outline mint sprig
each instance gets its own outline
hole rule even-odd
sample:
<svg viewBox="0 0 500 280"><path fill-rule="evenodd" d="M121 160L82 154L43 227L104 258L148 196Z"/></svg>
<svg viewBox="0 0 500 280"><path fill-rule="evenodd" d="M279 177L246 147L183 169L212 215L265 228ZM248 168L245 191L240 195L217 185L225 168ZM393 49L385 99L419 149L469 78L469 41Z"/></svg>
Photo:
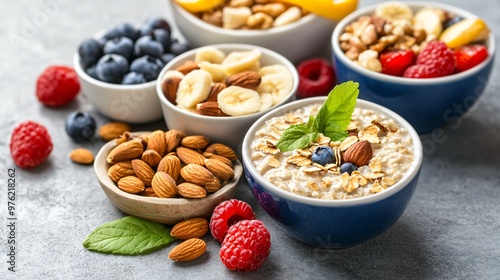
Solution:
<svg viewBox="0 0 500 280"><path fill-rule="evenodd" d="M154 222L143 220L133 216L128 216L117 220L106 223L98 227L84 240L83 245L88 250L101 253L123 255L137 255L150 253L160 249L168 245L176 239L170 236L170 231L163 225Z"/></svg>
<svg viewBox="0 0 500 280"><path fill-rule="evenodd" d="M348 81L336 86L328 95L327 99L320 109L316 117L311 116L306 124L302 124L292 125L284 131L276 146L282 151L289 151L308 147L316 140L320 133L328 137L333 141L341 141L348 137L346 130L349 125L359 92L359 84L352 81Z"/></svg>

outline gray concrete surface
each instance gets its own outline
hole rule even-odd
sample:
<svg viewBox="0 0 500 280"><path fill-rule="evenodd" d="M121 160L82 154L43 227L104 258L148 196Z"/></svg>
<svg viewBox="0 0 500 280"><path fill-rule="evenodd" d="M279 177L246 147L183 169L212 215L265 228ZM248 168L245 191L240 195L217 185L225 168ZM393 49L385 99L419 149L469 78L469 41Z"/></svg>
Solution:
<svg viewBox="0 0 500 280"><path fill-rule="evenodd" d="M38 104L34 94L34 86L37 76L45 67L55 64L71 65L73 54L79 42L99 30L125 21L138 24L146 17L167 15L166 0L129 1L117 0L99 1L53 0L43 1L25 0L21 1L4 1L0 13L0 130L3 134L0 138L0 279L320 279L499 279L500 271L500 116L499 77L500 63L498 59L486 93L469 114L453 127L444 128L445 140L437 143L425 136L426 154L420 180L417 190L406 212L395 226L378 238L351 249L332 251L311 248L292 239L279 231L257 205L244 181L240 184L237 197L249 202L254 208L258 217L266 223L272 235L272 249L269 258L259 271L251 273L233 273L224 268L218 257L219 244L211 238L204 238L208 243L208 251L201 259L185 264L173 263L166 258L170 247L148 255L131 257L97 254L83 249L82 240L98 225L124 216L121 212L113 207L101 190L91 167L72 164L67 156L72 149L81 146L72 142L65 133L63 127L65 116L76 109L93 112L100 125L107 120L95 113L82 94L70 105L60 109L50 109ZM53 138L54 150L47 163L34 170L23 170L15 167L10 156L8 146L11 132L15 125L30 118L47 126ZM15 273L8 271L7 180L8 168L16 168L16 253ZM491 27L497 39L500 31L500 19L496 14L500 7L500 2L491 0L461 1L446 0L439 2L453 3L483 17ZM165 129L165 123L160 122L133 128L138 130ZM84 146L97 153L103 142L95 141ZM376 1L360 1L362 6ZM34 26L29 30L24 26L30 24Z"/></svg>

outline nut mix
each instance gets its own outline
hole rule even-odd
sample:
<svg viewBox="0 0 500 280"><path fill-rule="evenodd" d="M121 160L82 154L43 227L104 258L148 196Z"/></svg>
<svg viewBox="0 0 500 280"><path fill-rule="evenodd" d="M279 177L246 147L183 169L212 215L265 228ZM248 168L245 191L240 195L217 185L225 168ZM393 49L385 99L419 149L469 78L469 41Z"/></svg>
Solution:
<svg viewBox="0 0 500 280"><path fill-rule="evenodd" d="M111 165L108 170L108 174L112 181L116 183L119 189L129 193L152 197L169 198L181 197L188 198L203 198L223 187L226 183L234 178L233 161L237 160L236 153L226 145L219 143L211 143L207 137L200 135L194 135L186 136L183 132L175 130L163 131L157 130L151 133L138 135L127 132L120 137L116 139L117 146L111 150L107 157L107 162Z"/></svg>
<svg viewBox="0 0 500 280"><path fill-rule="evenodd" d="M172 70L168 70L161 79L161 87L164 95L170 102L180 108L199 114L209 116L238 116L250 114L266 110L279 103L290 94L293 87L293 81L291 73L285 66L278 64L261 66L261 53L258 49L247 51L234 51L227 54L214 47L207 46L197 50L194 60L187 61L182 65Z"/></svg>

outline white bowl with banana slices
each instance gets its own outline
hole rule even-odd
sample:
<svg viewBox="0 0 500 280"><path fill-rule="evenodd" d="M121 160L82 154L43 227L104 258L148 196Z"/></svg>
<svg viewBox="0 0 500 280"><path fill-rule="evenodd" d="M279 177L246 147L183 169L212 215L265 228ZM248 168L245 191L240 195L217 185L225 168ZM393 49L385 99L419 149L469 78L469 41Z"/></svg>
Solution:
<svg viewBox="0 0 500 280"><path fill-rule="evenodd" d="M283 56L269 49L249 44L216 44L193 49L176 57L165 66L159 76L156 86L158 96L160 100L165 121L169 129L177 129L192 135L199 134L207 136L213 141L226 143L240 153L243 138L248 129L254 122L271 109L278 107L295 99L299 80L297 71L294 65Z"/></svg>

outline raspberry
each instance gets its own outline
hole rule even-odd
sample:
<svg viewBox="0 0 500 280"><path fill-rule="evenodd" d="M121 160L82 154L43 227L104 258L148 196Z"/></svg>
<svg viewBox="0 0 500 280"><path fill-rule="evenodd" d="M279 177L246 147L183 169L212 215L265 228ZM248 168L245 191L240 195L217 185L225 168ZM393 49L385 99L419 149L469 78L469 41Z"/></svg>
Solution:
<svg viewBox="0 0 500 280"><path fill-rule="evenodd" d="M269 255L270 254L271 240L270 233L260 220L242 220L231 226L222 244L219 254L220 257L225 266L230 270L234 270L242 272L247 271L254 271L260 268Z"/></svg>
<svg viewBox="0 0 500 280"><path fill-rule="evenodd" d="M230 226L241 220L251 220L255 219L255 215L250 205L249 206L246 202L235 199L229 199L231 200L224 201L217 206L215 208L212 214L210 222L210 229L213 236L218 240L222 242Z"/></svg>
<svg viewBox="0 0 500 280"><path fill-rule="evenodd" d="M410 50L400 50L396 51L390 51L382 53L379 58L382 65L382 73L395 76L402 76L407 68L411 66L415 63L416 57L415 53Z"/></svg>
<svg viewBox="0 0 500 280"><path fill-rule="evenodd" d="M446 76L454 73L455 65L455 59L453 51L447 47L445 43L441 41L431 41L420 53L417 57L416 65L426 65L436 69L439 73L439 76Z"/></svg>
<svg viewBox="0 0 500 280"><path fill-rule="evenodd" d="M455 49L454 53L456 62L456 69L458 72L462 72L471 68L479 64L483 61L488 57L488 52L486 46L482 45L477 44L465 46Z"/></svg>
<svg viewBox="0 0 500 280"><path fill-rule="evenodd" d="M318 58L302 61L297 67L298 73L299 75L298 98L304 98L316 96L327 95L334 86L336 81L333 67L326 60Z"/></svg>
<svg viewBox="0 0 500 280"><path fill-rule="evenodd" d="M403 77L410 78L432 78L438 77L442 76L438 69L425 65L413 65L406 69L406 70L403 75Z"/></svg>
<svg viewBox="0 0 500 280"><path fill-rule="evenodd" d="M38 78L36 86L36 95L39 101L43 104L50 107L59 107L68 103L74 99L80 90L80 86L76 72L72 68L65 66L50 66L44 70L44 71Z"/></svg>
<svg viewBox="0 0 500 280"><path fill-rule="evenodd" d="M32 121L27 121L18 125L14 130L11 137L10 148L11 154L14 161L20 168L32 168L38 166L44 162L51 152L53 147L50 136L46 128L42 125Z"/></svg>

